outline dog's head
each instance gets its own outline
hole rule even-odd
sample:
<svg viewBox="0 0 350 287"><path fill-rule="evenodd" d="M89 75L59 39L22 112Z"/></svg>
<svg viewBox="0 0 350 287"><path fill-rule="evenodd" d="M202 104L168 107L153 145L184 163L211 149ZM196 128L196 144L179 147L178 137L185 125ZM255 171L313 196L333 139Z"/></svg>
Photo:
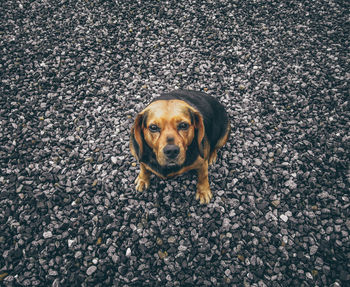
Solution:
<svg viewBox="0 0 350 287"><path fill-rule="evenodd" d="M131 131L133 139L133 145L135 154L140 160L144 152L144 142L150 147L155 155L157 162L164 167L169 167L181 165L186 161L186 151L193 141L196 140L198 147L199 153L203 158L203 140L205 132L202 115L196 110L184 101L178 100L159 100L152 103L141 112L137 116Z"/></svg>

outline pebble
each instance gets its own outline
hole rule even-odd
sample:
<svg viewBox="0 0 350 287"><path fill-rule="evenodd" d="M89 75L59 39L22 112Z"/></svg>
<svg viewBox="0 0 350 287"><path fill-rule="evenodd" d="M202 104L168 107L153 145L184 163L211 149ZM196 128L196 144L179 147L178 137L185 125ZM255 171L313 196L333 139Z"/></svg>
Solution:
<svg viewBox="0 0 350 287"><path fill-rule="evenodd" d="M281 214L280 217L282 221L287 222L289 218L288 217L287 215L283 214Z"/></svg>
<svg viewBox="0 0 350 287"><path fill-rule="evenodd" d="M312 245L310 248L310 254L311 256L315 254L316 254L316 253L318 249L319 248L315 245Z"/></svg>
<svg viewBox="0 0 350 287"><path fill-rule="evenodd" d="M280 200L274 200L270 203L276 208L280 205Z"/></svg>
<svg viewBox="0 0 350 287"><path fill-rule="evenodd" d="M285 182L285 186L289 187L289 188L293 189L297 188L297 184L291 179L289 179L289 180Z"/></svg>
<svg viewBox="0 0 350 287"><path fill-rule="evenodd" d="M76 245L76 239L68 239L67 243L69 248L71 248L75 243Z"/></svg>
<svg viewBox="0 0 350 287"><path fill-rule="evenodd" d="M262 161L260 159L256 158L255 160L254 158L254 164L257 166L261 166L262 165Z"/></svg>
<svg viewBox="0 0 350 287"><path fill-rule="evenodd" d="M51 270L50 268L49 273L49 275L52 276L57 276L58 274L59 273L55 270Z"/></svg>
<svg viewBox="0 0 350 287"><path fill-rule="evenodd" d="M67 139L68 141L72 142L76 141L75 140L74 136L68 136Z"/></svg>
<svg viewBox="0 0 350 287"><path fill-rule="evenodd" d="M77 251L74 256L77 260L78 259L82 258L83 254L82 251Z"/></svg>
<svg viewBox="0 0 350 287"><path fill-rule="evenodd" d="M224 218L222 226L225 228L229 227L231 222L229 218Z"/></svg>
<svg viewBox="0 0 350 287"><path fill-rule="evenodd" d="M235 223L234 225L233 223L232 229L235 230L239 228L241 226L237 223Z"/></svg>
<svg viewBox="0 0 350 287"><path fill-rule="evenodd" d="M54 237L53 236L53 235L51 231L47 231L43 233L43 237L46 239Z"/></svg>
<svg viewBox="0 0 350 287"><path fill-rule="evenodd" d="M176 242L176 238L174 236L170 236L167 241L168 241L168 243L172 244Z"/></svg>
<svg viewBox="0 0 350 287"><path fill-rule="evenodd" d="M182 245L181 244L178 248L179 251L186 251L187 249L187 247Z"/></svg>
<svg viewBox="0 0 350 287"><path fill-rule="evenodd" d="M93 265L89 267L86 272L87 275L90 276L97 270L97 267Z"/></svg>
<svg viewBox="0 0 350 287"><path fill-rule="evenodd" d="M271 245L269 247L269 251L271 254L275 254L277 250L277 248L275 246Z"/></svg>
<svg viewBox="0 0 350 287"><path fill-rule="evenodd" d="M307 279L312 280L313 280L313 277L311 273L310 272L306 272L306 274L305 274Z"/></svg>

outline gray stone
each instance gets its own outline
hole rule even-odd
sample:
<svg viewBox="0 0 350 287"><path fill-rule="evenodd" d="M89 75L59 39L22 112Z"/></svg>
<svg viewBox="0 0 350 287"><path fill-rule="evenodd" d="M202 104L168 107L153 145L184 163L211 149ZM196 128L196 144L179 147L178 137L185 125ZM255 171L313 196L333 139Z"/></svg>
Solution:
<svg viewBox="0 0 350 287"><path fill-rule="evenodd" d="M89 267L86 272L87 275L90 276L97 270L97 267L94 265L93 265Z"/></svg>
<svg viewBox="0 0 350 287"><path fill-rule="evenodd" d="M52 232L50 231L46 231L43 233L43 237L46 239L52 238L53 236Z"/></svg>

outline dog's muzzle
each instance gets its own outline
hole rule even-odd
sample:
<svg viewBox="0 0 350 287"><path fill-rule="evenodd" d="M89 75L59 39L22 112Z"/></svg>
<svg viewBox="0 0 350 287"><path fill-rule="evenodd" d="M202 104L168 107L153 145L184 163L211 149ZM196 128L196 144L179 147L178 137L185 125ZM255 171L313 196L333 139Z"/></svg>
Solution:
<svg viewBox="0 0 350 287"><path fill-rule="evenodd" d="M166 145L163 150L164 155L168 158L166 159L172 160L176 159L180 152L180 148L176 145L168 144L170 145Z"/></svg>

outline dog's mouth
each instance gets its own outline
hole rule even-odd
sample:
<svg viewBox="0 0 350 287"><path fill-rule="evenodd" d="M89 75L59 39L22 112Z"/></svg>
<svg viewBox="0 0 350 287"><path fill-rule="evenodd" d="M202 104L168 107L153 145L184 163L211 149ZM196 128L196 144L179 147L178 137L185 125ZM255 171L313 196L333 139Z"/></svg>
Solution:
<svg viewBox="0 0 350 287"><path fill-rule="evenodd" d="M173 159L166 159L165 163L165 167L166 166L170 168L179 167L183 165L185 160L183 157L179 156L180 157L177 157Z"/></svg>
<svg viewBox="0 0 350 287"><path fill-rule="evenodd" d="M168 161L166 164L167 167L174 167L178 165L177 161L173 160L172 161Z"/></svg>
<svg viewBox="0 0 350 287"><path fill-rule="evenodd" d="M177 160L175 159L171 160L169 159L165 161L163 165L160 165L165 169L170 170L174 170L180 168L182 164Z"/></svg>

